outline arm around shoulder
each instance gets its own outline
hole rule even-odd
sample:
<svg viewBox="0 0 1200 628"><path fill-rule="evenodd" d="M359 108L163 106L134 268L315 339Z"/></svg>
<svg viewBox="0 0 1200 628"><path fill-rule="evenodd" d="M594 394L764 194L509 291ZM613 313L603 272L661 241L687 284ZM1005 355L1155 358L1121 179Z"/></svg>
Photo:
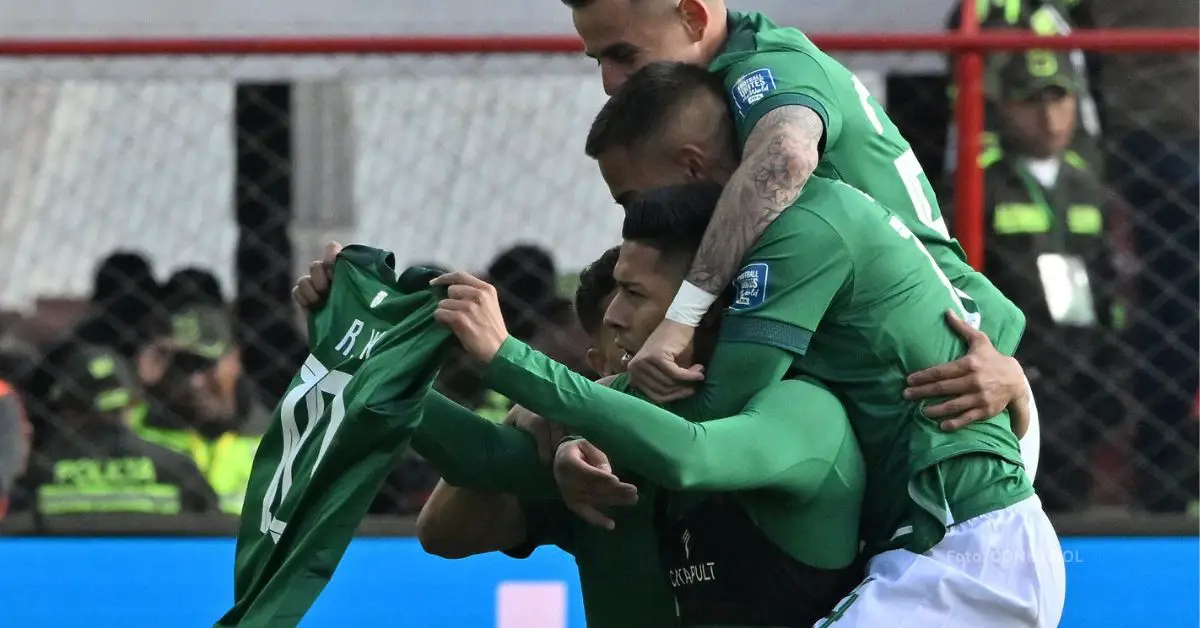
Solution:
<svg viewBox="0 0 1200 628"><path fill-rule="evenodd" d="M824 134L824 123L820 115L808 107L797 105L784 105L771 110L755 123L745 142L741 163L728 182L686 280L711 294L718 294L730 281L739 263L768 226L799 197L801 190L819 162L821 141Z"/></svg>

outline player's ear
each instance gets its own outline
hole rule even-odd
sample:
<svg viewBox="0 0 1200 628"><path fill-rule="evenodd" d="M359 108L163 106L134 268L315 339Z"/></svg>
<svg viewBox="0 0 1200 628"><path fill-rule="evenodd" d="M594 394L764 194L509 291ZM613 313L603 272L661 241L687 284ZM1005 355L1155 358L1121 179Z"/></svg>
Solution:
<svg viewBox="0 0 1200 628"><path fill-rule="evenodd" d="M598 375L602 377L607 375L605 367L605 362L601 352L594 347L586 349L585 358L590 368Z"/></svg>
<svg viewBox="0 0 1200 628"><path fill-rule="evenodd" d="M685 29L693 42L697 42L702 40L711 23L711 14L704 0L680 0L678 8Z"/></svg>
<svg viewBox="0 0 1200 628"><path fill-rule="evenodd" d="M686 144L679 148L676 157L677 164L686 170L689 181L696 182L707 181L711 180L711 176L706 158L704 152L697 146L690 144Z"/></svg>

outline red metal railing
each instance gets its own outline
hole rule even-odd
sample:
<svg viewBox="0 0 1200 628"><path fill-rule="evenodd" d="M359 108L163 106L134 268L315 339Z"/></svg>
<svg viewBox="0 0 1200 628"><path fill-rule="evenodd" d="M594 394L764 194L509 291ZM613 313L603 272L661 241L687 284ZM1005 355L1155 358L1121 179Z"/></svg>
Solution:
<svg viewBox="0 0 1200 628"><path fill-rule="evenodd" d="M1190 29L1146 29L1077 31L1066 36L1046 37L1027 32L981 32L975 19L964 19L958 32L866 34L810 34L815 44L830 52L933 52L957 54L955 77L958 88L956 111L958 146L956 181L956 233L974 266L981 267L984 247L982 173L975 165L983 125L982 54L993 51L1034 49L1085 50L1113 52L1200 53L1200 32ZM71 39L0 39L0 58L29 57L128 57L132 56L309 55L577 53L583 48L575 36L413 36L357 37L287 37ZM963 0L963 16L975 16L975 0Z"/></svg>

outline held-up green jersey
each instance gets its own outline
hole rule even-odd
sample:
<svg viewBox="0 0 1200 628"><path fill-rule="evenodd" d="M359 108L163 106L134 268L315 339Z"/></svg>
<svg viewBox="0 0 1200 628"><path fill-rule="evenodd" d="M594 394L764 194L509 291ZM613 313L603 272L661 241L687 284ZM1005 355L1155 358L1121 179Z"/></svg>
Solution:
<svg viewBox="0 0 1200 628"><path fill-rule="evenodd" d="M757 121L777 107L796 105L807 107L820 115L825 128L816 175L840 180L865 192L899 215L908 227L918 233L927 249L955 285L966 291L969 287L958 284L971 268L952 262L966 260L959 243L950 237L933 190L913 150L861 81L839 62L820 51L799 29L778 27L762 14L729 12L727 42L708 68L723 77L740 142L744 143Z"/></svg>
<svg viewBox="0 0 1200 628"><path fill-rule="evenodd" d="M439 296L427 284L436 273L415 267L397 278L390 253L361 246L345 247L336 261L334 282L326 306L309 317L310 355L276 409L275 416L255 456L239 529L235 567L235 604L217 626L295 626L327 584L376 493L421 420L423 405L450 333L431 318Z"/></svg>
<svg viewBox="0 0 1200 628"><path fill-rule="evenodd" d="M734 300L723 321L722 342L748 342L782 348L797 356L795 368L827 384L845 403L867 465L868 480L863 509L863 535L870 551L903 546L921 553L940 540L947 525L1014 504L1032 494L1032 487L1022 470L1018 444L1006 413L953 433L942 433L937 422L924 417L918 403L903 400L906 374L954 360L965 353L965 345L943 321L947 309L978 325L1002 351L1013 351L1024 328L1024 318L1018 308L997 296L978 309L953 286L922 242L923 237L894 214L859 191L837 181L812 176L795 204L778 217L755 245L734 282Z"/></svg>

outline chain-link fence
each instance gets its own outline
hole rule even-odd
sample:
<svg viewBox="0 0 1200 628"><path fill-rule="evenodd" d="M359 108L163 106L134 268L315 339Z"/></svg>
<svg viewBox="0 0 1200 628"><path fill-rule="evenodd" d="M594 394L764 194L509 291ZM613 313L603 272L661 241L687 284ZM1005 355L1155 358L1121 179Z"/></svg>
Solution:
<svg viewBox="0 0 1200 628"><path fill-rule="evenodd" d="M619 216L594 164L583 155L583 139L604 98L592 62L570 54L461 54L296 57L162 56L2 60L0 68L0 301L5 377L20 391L33 431L33 452L23 481L7 467L14 508L38 508L38 485L134 476L145 471L124 459L143 458L147 448L114 457L97 426L118 417L143 439L194 463L226 511L233 511L257 433L306 350L300 315L288 301L290 285L329 238L395 250L398 265L421 263L479 271L503 287L512 330L582 371L587 340L570 310L571 275L619 240ZM1090 276L1091 286L1119 316L1082 335L1051 318L1031 315L1023 356L1041 406L1045 464L1038 484L1060 511L1111 505L1182 511L1196 497L1196 121L1194 109L1177 111L1178 129L1134 118L1102 129L1094 148L1062 161L1104 197L1078 199L1054 193L1047 203L1066 214L1063 246L1114 260L1110 274ZM844 57L911 140L932 181L946 180L951 88L937 54L857 54ZM414 456L398 468L375 503L379 514L416 511L438 476ZM1001 229L1000 206L1033 202L989 197L989 241L1014 258L1035 257L1056 229ZM465 360L449 365L438 384L448 395L497 419L508 402L485 390ZM1168 104L1188 89L1158 80L1155 64L1133 69L1143 91ZM1035 294L1034 303L1055 301L1035 275L1007 288ZM997 124L1005 167L1023 168L1026 161ZM155 500L129 502L92 500L88 509L155 508ZM989 256L998 283L1010 261ZM106 351L81 353L80 343L108 346Z"/></svg>

